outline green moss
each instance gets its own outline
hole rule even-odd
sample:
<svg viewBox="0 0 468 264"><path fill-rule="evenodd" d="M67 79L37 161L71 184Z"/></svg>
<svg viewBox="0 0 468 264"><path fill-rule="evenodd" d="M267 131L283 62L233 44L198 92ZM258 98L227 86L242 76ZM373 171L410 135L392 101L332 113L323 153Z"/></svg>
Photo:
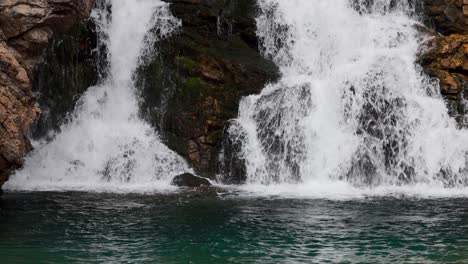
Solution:
<svg viewBox="0 0 468 264"><path fill-rule="evenodd" d="M182 68L186 70L190 73L188 74L193 74L198 68L199 67L197 63L193 60L190 58L183 56L178 56L176 59L179 66L184 67Z"/></svg>
<svg viewBox="0 0 468 264"><path fill-rule="evenodd" d="M157 43L158 54L155 59L138 69L137 87L140 91L142 100L142 116L157 128L166 144L172 149L192 162L197 172L209 176L214 175L218 160L218 155L223 135L224 122L236 116L241 96L256 93L263 88L267 80L276 78L278 70L274 64L262 57L257 48L253 17L257 9L254 0L202 0L194 4L187 4L182 1L172 5L184 21L188 20L177 34ZM191 150L190 142L202 136L203 140L202 161L191 161L188 154ZM207 66L216 65L223 76L222 80L210 80L204 78L203 74L205 62ZM218 34L218 26L222 27L222 34ZM217 103L210 103L211 98ZM194 13L188 14L187 9Z"/></svg>
<svg viewBox="0 0 468 264"><path fill-rule="evenodd" d="M207 83L203 81L200 77L192 77L188 79L186 83L186 86L189 91L202 91L207 87Z"/></svg>

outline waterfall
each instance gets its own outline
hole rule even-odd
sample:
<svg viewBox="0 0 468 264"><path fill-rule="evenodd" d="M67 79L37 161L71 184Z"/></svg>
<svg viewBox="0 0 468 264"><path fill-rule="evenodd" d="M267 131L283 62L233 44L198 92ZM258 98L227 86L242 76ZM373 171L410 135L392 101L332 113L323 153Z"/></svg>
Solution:
<svg viewBox="0 0 468 264"><path fill-rule="evenodd" d="M415 27L419 23L412 1L396 0L289 0L257 0L262 13L257 17L258 31L264 55L272 59L281 68L282 80L265 87L261 94L247 97L242 100L238 117L229 128L228 133L231 141L242 148L236 155L243 164L248 184L309 184L318 183L330 186L337 184L348 184L355 187L412 186L421 185L441 188L466 186L468 182L467 162L468 140L468 131L457 127L455 120L448 115L446 106L440 94L438 83L426 76L415 62L420 44L425 40Z"/></svg>
<svg viewBox="0 0 468 264"><path fill-rule="evenodd" d="M143 190L167 187L172 176L188 170L185 161L165 146L160 140L153 128L138 116L138 101L135 94L133 75L139 64L152 53L157 52L151 49L158 40L167 36L180 26L180 22L171 15L167 4L159 0L108 0L100 3L102 6L93 11L93 16L99 28L101 38L107 46L109 66L107 77L98 86L89 88L79 101L69 122L62 126L51 142L36 142L35 151L27 157L23 168L15 173L5 187L11 190L108 190L128 189Z"/></svg>

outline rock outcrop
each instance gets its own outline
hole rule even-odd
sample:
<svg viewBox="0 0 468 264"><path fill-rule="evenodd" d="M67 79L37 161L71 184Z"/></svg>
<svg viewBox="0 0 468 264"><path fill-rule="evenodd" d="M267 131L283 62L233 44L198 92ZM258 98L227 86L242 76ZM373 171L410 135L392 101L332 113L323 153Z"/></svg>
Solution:
<svg viewBox="0 0 468 264"><path fill-rule="evenodd" d="M143 114L159 131L168 146L187 159L199 175L211 178L216 174L219 164L219 157L223 139L223 130L228 120L237 116L239 103L242 96L259 93L267 83L276 80L279 76L277 67L270 61L264 58L259 51L255 18L258 11L255 0L165 0L171 3L171 9L174 15L182 20L182 25L178 32L168 39L156 45L159 53L153 61L139 70Z"/></svg>
<svg viewBox="0 0 468 264"><path fill-rule="evenodd" d="M450 114L456 118L460 126L468 126L466 115L468 112L468 74L468 0L425 0L425 13L439 34L435 36L428 42L424 48L424 53L420 55L419 62L424 68L428 75L440 80L441 93L447 100Z"/></svg>
<svg viewBox="0 0 468 264"><path fill-rule="evenodd" d="M429 41L427 51L421 56L419 61L424 68L427 74L440 80L440 86L442 95L447 98L450 114L456 118L459 124L466 125L465 115L467 114L465 102L468 98L468 35L453 34L446 37L440 36L435 37Z"/></svg>
<svg viewBox="0 0 468 264"><path fill-rule="evenodd" d="M196 188L204 186L210 186L212 185L208 179L196 176L190 173L185 173L174 177L171 183L171 184L175 186L182 187Z"/></svg>
<svg viewBox="0 0 468 264"><path fill-rule="evenodd" d="M24 156L32 149L28 136L32 125L40 115L40 111L32 90L35 66L42 61L44 53L54 32L62 32L70 28L78 21L89 16L94 4L94 0L33 0L29 1L13 0L2 0L0 4L0 187L6 179L11 169L22 165Z"/></svg>
<svg viewBox="0 0 468 264"><path fill-rule="evenodd" d="M442 34L447 35L456 33L461 34L468 34L468 0L424 0L425 14L432 22L437 31L441 32Z"/></svg>

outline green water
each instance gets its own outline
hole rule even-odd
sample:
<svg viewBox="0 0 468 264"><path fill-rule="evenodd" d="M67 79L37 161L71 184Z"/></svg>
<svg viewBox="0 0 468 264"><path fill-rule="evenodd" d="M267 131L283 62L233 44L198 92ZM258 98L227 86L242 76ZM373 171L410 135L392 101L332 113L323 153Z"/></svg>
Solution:
<svg viewBox="0 0 468 264"><path fill-rule="evenodd" d="M373 198L343 201L245 197L233 194L222 197L205 197L188 193L164 195L127 195L80 193L6 193L0 200L0 263L236 263L468 263L468 199L443 199L431 200L408 198Z"/></svg>

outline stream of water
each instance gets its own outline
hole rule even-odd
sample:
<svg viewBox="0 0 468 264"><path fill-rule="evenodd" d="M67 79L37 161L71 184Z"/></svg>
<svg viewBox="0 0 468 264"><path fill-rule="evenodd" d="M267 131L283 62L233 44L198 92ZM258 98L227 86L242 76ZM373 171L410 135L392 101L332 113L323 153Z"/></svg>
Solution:
<svg viewBox="0 0 468 264"><path fill-rule="evenodd" d="M159 0L102 0L92 15L98 26L100 39L107 46L109 66L108 77L95 87L90 87L79 101L70 121L64 125L51 142L36 142L35 150L26 160L24 168L15 173L5 187L8 190L48 190L117 191L121 189L128 191L136 191L172 188L168 185L173 176L190 170L184 160L164 145L152 127L138 116L138 101L134 87L134 72L140 63L156 52L152 48L158 40L167 36L180 26L180 22L170 13L167 3Z"/></svg>
<svg viewBox="0 0 468 264"><path fill-rule="evenodd" d="M261 94L248 97L241 102L239 117L230 129L232 140L243 147L237 158L244 161L248 184L295 184L317 186L347 183L357 187L406 186L423 186L435 189L463 187L468 183L467 168L468 130L457 128L455 120L449 116L437 82L428 78L415 62L419 48L426 37L416 29L415 25L420 25L415 7L409 0L392 1L388 0L364 1L332 0L322 1L296 0L288 1L274 0L258 0L262 13L257 19L258 35L262 41L265 56L272 58L280 68L283 76L280 81L267 86Z"/></svg>

